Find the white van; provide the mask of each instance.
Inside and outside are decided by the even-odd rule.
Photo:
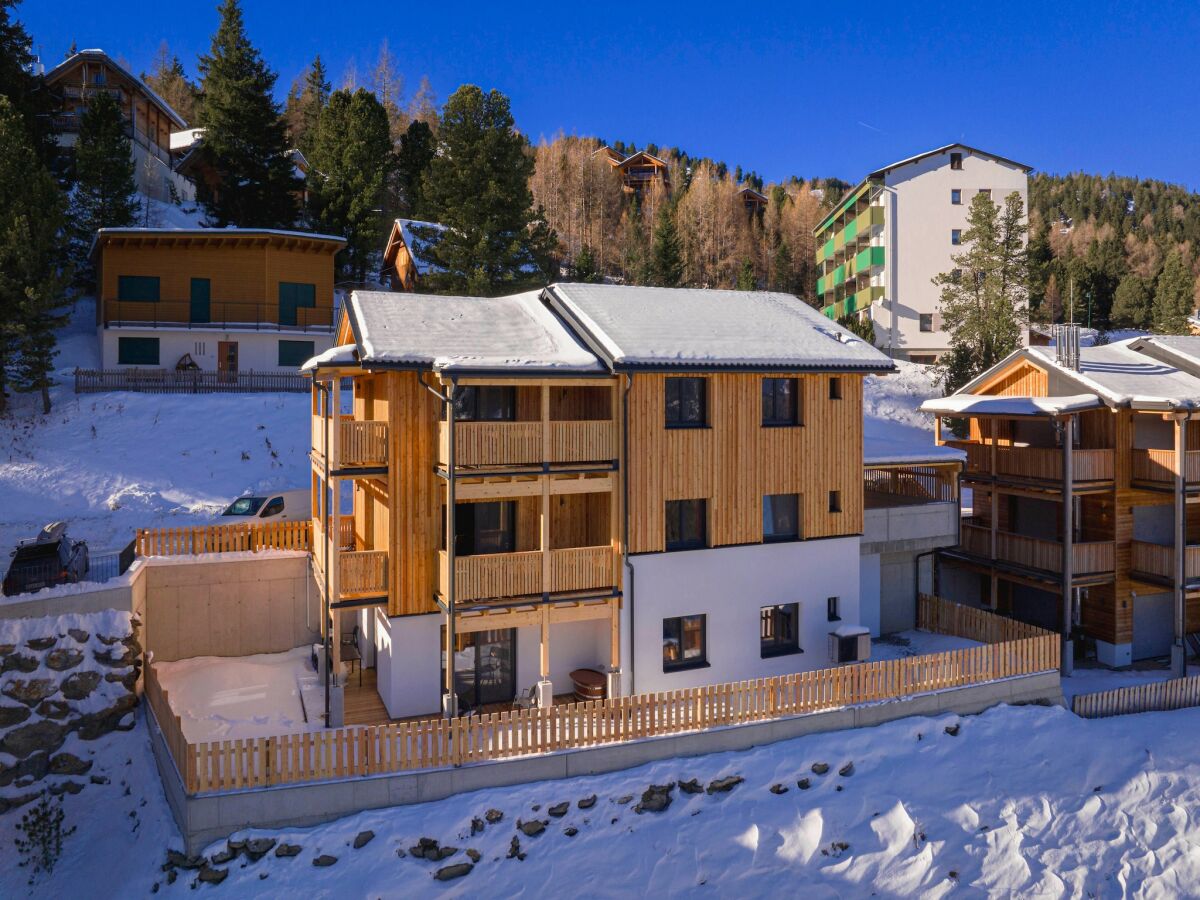
[[[274,522],[306,520],[311,518],[311,492],[307,489],[298,489],[279,492],[242,496],[231,503],[222,514],[219,524],[231,524],[261,522]]]

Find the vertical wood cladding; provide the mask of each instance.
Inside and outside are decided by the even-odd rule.
[[[707,381],[707,428],[673,429],[665,428],[664,383],[668,375],[658,373],[634,374],[629,395],[629,457],[625,472],[629,481],[630,549],[633,553],[663,551],[665,542],[665,501],[680,499],[707,499],[711,547],[762,541],[762,496],[773,494],[801,494],[801,528],[804,538],[857,534],[862,530],[862,378],[858,375],[801,375],[783,374],[727,373],[698,375]],[[797,377],[802,398],[802,427],[763,428],[761,416],[761,382],[768,377]],[[830,377],[841,378],[841,399],[830,399]],[[830,491],[840,491],[842,512],[830,512]]]

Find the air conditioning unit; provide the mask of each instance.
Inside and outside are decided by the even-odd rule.
[[[869,661],[871,646],[869,628],[859,625],[842,625],[834,631],[829,633],[830,661],[835,664],[843,664]]]

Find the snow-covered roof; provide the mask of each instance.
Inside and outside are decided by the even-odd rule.
[[[1097,408],[1104,404],[1096,394],[1081,394],[1051,397],[1005,396],[965,394],[954,394],[943,398],[934,398],[924,401],[919,408],[923,411],[941,416],[975,415],[1024,416],[1051,416]]]
[[[864,448],[863,465],[868,466],[935,465],[964,462],[967,456],[964,451],[945,445],[940,446],[932,443],[927,433],[922,441],[907,441],[899,440],[893,435],[882,436],[864,433]]]
[[[168,238],[194,236],[209,238],[268,237],[272,236],[336,244],[338,249],[346,243],[345,238],[334,235],[287,230],[262,228],[241,228],[231,226],[224,228],[155,228],[133,227],[109,227],[98,229],[92,241],[89,251],[90,256],[106,239],[114,237],[159,237]]]
[[[878,349],[827,319],[797,297],[783,293],[566,283],[556,283],[547,288],[547,299],[585,339],[591,347],[615,369],[628,368],[672,369],[681,368],[887,372],[895,367]]]
[[[300,368],[301,372],[310,372],[323,367],[354,366],[358,365],[357,345],[353,344],[335,346],[309,359]]]
[[[414,240],[421,240],[412,230],[414,226],[418,228],[426,228],[442,232],[446,227],[438,223],[418,220],[397,218],[396,223],[400,230],[402,239],[407,249],[419,276],[443,270],[425,259],[415,249]]]
[[[1153,339],[1139,338],[1080,349],[1079,369],[1073,369],[1057,362],[1054,347],[1030,347],[1027,352],[1032,360],[1088,390],[1093,391],[1111,405],[1139,408],[1187,408],[1200,404],[1200,378],[1146,351],[1150,349],[1162,350],[1168,347],[1159,336]]]
[[[604,373],[605,366],[540,299],[538,291],[497,298],[460,297],[371,291],[353,291],[347,309],[363,366],[430,368],[441,371],[474,372],[513,370],[528,373]]]
[[[186,121],[164,100],[143,81],[111,57],[103,49],[83,49],[65,59],[47,73],[44,80],[48,83],[53,83],[60,75],[83,57],[98,60],[120,72],[134,83],[164,111],[181,130],[187,127]]]

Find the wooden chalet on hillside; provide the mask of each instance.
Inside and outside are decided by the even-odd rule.
[[[606,146],[596,150],[596,155],[601,155],[620,174],[625,192],[640,195],[654,185],[658,185],[666,190],[670,190],[670,178],[669,167],[665,161],[658,157],[645,151],[638,151],[625,157],[610,147]]]
[[[416,292],[421,277],[437,271],[433,265],[422,256],[419,243],[420,239],[413,229],[426,229],[430,232],[440,232],[443,228],[441,224],[409,219],[395,219],[386,243],[381,267],[381,280],[394,292]]]

